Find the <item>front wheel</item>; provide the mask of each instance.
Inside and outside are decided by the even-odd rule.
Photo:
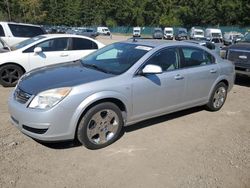
[[[221,109],[224,104],[227,97],[227,86],[222,82],[218,84],[217,84],[213,91],[213,92],[207,105],[206,106],[207,109],[211,111],[217,111]]]
[[[14,87],[17,83],[20,78],[24,73],[24,72],[21,67],[20,67],[16,65],[8,64],[9,65],[5,65],[1,67],[0,68],[0,84],[5,87]]]
[[[77,133],[77,139],[84,145],[88,148],[91,149],[99,149],[105,147],[109,145],[118,139],[120,133],[123,126],[123,120],[121,112],[119,108],[114,104],[109,102],[105,102],[97,105],[93,107],[89,110],[87,112],[82,118],[78,126]]]

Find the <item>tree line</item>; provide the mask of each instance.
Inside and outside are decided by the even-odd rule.
[[[249,0],[188,0],[190,1],[182,0],[0,0],[0,20],[21,22],[39,24],[55,25],[78,26],[90,26],[105,25],[110,27],[121,26],[178,26],[182,25],[186,27],[197,26],[217,25],[230,26],[234,25],[245,26],[250,26],[250,5]]]

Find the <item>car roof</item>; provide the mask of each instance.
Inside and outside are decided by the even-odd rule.
[[[42,26],[38,25],[23,23],[11,22],[0,22],[0,24],[4,23],[9,24],[21,25],[28,26],[40,27]]]
[[[89,37],[80,35],[72,34],[67,34],[61,33],[63,34],[47,34],[41,35],[47,38],[53,38],[68,37],[73,37],[84,38],[93,40],[95,40]]]
[[[148,39],[135,39],[131,38],[126,41],[122,41],[122,43],[134,44],[147,46],[154,48],[158,47],[159,46],[181,46],[183,45],[188,46],[186,45],[191,46],[196,46],[197,48],[197,45],[201,47],[203,47],[198,44],[202,41],[197,42],[197,43],[182,41],[170,41],[164,40]]]

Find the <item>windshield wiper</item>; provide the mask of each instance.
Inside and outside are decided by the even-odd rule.
[[[110,72],[94,64],[87,64],[81,61],[82,65],[86,67],[94,69],[108,74],[114,74]]]

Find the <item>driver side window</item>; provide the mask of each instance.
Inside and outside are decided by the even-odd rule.
[[[169,71],[174,70],[179,68],[179,59],[178,50],[175,48],[166,48],[168,49],[164,49],[159,52],[158,52],[151,57],[147,62],[146,65],[150,64],[155,65],[157,65],[161,67],[163,72],[165,71]]]

